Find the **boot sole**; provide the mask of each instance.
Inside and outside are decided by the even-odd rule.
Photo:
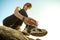
[[[47,30],[43,29],[42,28],[40,33],[31,33],[32,36],[42,37],[46,35],[47,35],[48,31],[47,33]]]

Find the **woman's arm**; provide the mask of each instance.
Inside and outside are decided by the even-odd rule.
[[[19,11],[22,10],[18,7],[17,7],[14,12],[14,15],[21,20],[26,24],[29,25],[33,25],[37,26],[37,24],[36,20],[32,19],[33,18],[26,17],[20,14]],[[32,21],[31,22],[31,20],[32,20]]]
[[[23,18],[24,16],[19,13],[20,10],[22,10],[18,7],[17,7],[14,12],[14,15],[21,20],[23,20]]]

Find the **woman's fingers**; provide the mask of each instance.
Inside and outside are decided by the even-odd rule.
[[[30,22],[32,25],[36,25],[37,27],[38,23],[36,20],[35,20],[31,18],[30,17]]]
[[[38,26],[38,25],[37,21],[31,18],[27,18],[27,16],[24,20],[25,24],[29,25],[33,25]]]

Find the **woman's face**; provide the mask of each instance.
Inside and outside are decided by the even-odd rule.
[[[30,8],[26,6],[24,7],[26,11],[28,11],[33,7],[30,7]]]

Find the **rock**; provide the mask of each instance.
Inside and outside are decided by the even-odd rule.
[[[17,30],[4,26],[0,26],[0,40],[32,40],[30,39],[26,36],[21,33],[22,32]]]

